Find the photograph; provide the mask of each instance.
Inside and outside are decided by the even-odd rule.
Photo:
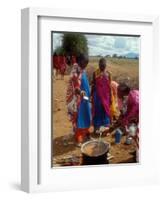
[[[139,163],[140,159],[139,139],[140,135],[139,110],[140,110],[139,99],[139,92],[140,64],[139,60],[140,54],[140,35],[124,35],[119,33],[115,34],[68,32],[61,32],[51,31],[51,69],[52,67],[51,80],[52,87],[51,109],[52,131],[51,136],[52,152],[51,150],[52,167],[55,167],[101,165]]]

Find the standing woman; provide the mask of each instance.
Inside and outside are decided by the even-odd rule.
[[[120,114],[119,106],[118,101],[118,88],[119,84],[115,81],[111,81],[111,102],[110,113],[112,123],[113,121],[118,119]]]
[[[58,76],[59,70],[59,58],[57,54],[56,55],[56,51],[53,56],[53,70],[56,70],[56,78]]]
[[[72,54],[71,61],[71,62],[73,66],[76,62],[76,57],[73,55]]]
[[[75,135],[76,142],[80,145],[89,135],[89,129],[91,122],[91,113],[90,104],[88,100],[90,97],[90,91],[89,84],[86,73],[85,69],[88,63],[88,56],[84,54],[80,54],[77,58],[77,66],[75,66],[71,73],[67,92],[67,99],[66,97],[68,109],[68,113],[72,122]],[[85,96],[88,98],[83,98]]]
[[[102,126],[108,127],[110,124],[110,115],[111,97],[111,79],[110,74],[107,70],[106,72],[106,60],[103,58],[102,57],[99,61],[99,68],[95,71],[93,75],[92,94],[92,110],[93,124],[95,129],[97,129],[101,127]]]
[[[61,56],[60,57],[60,69],[61,79],[64,79],[64,77],[67,65],[66,61],[66,57],[63,55]]]

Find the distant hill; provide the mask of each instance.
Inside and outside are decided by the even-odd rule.
[[[128,58],[139,58],[139,54],[131,52],[124,55],[124,56]]]
[[[97,58],[103,57],[110,58],[111,57],[120,58],[124,58],[133,59],[138,58],[139,60],[139,54],[138,53],[130,52],[126,54],[119,54],[107,55],[101,56],[103,55],[89,56],[93,58],[99,57]]]

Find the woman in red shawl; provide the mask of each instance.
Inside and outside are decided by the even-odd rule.
[[[66,58],[63,54],[61,57],[60,55],[60,67],[61,79],[64,79],[64,75],[66,70],[67,63],[66,65]]]
[[[53,69],[57,70],[56,71],[56,78],[58,76],[59,70],[59,58],[57,54],[55,53],[54,52],[53,59]]]
[[[102,57],[99,61],[99,68],[94,72],[93,77],[92,96],[92,113],[93,123],[96,130],[102,126],[108,127],[110,124],[110,114],[111,96],[111,81],[110,74],[107,70],[106,72],[106,60],[103,58]]]
[[[64,79],[64,75],[66,70],[67,63],[66,65],[66,57],[63,55],[59,55],[58,58],[58,68],[61,75],[61,79]]]

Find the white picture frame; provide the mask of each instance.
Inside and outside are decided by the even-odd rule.
[[[22,68],[21,77],[21,82],[22,102],[21,106],[22,114],[21,132],[22,136],[21,143],[21,184],[22,190],[27,192],[48,191],[53,191],[77,189],[86,189],[105,188],[117,186],[153,184],[158,183],[159,178],[158,161],[159,161],[157,152],[158,148],[157,143],[153,144],[152,140],[153,136],[158,138],[157,118],[154,117],[155,110],[149,106],[151,102],[155,104],[158,97],[157,84],[157,78],[155,78],[155,82],[151,84],[152,76],[157,77],[158,67],[158,16],[146,16],[99,12],[92,12],[76,10],[61,10],[42,8],[26,8],[22,9],[21,24],[21,64]],[[75,31],[76,28],[76,32],[92,32],[134,34],[141,35],[143,41],[141,45],[140,68],[141,100],[141,133],[142,131],[141,142],[144,148],[141,152],[141,160],[140,164],[134,165],[113,165],[109,167],[104,166],[62,168],[58,169],[52,169],[50,163],[51,151],[50,114],[51,84],[50,75],[51,58],[50,50],[49,35],[50,31]],[[153,95],[149,100],[151,88],[155,88],[153,91]],[[49,66],[49,70],[45,71],[45,65]],[[152,116],[147,113],[150,107]],[[150,137],[146,133],[150,131]],[[152,121],[149,128],[149,121]],[[112,30],[109,29],[109,24]],[[99,31],[97,27],[101,28]],[[42,47],[44,44],[44,50]],[[148,68],[144,67],[148,65]],[[46,136],[45,132],[48,132]]]

